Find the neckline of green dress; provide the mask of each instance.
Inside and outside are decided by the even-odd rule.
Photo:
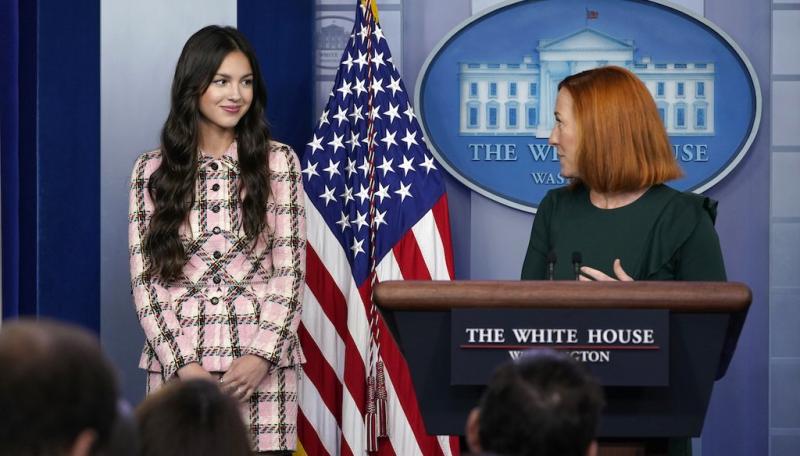
[[[590,196],[590,191],[586,186],[582,187],[583,194],[582,197],[587,205],[594,211],[607,214],[616,213],[634,209],[640,206],[658,192],[658,189],[663,187],[662,183],[649,187],[640,197],[628,204],[620,207],[606,209],[598,207],[592,203]]]

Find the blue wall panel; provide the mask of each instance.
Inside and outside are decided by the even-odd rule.
[[[100,221],[99,217],[100,113],[100,1],[65,2],[54,0],[38,0],[38,67],[37,184],[38,188],[37,291],[38,315],[75,322],[99,332],[100,313],[99,298]]]
[[[256,0],[239,0],[237,4],[237,28],[245,34],[255,48],[267,87],[267,115],[274,139],[289,144],[299,155],[311,136],[314,127],[315,115],[312,111],[313,107],[314,59],[313,49],[314,35],[314,0],[284,0],[267,2]]]

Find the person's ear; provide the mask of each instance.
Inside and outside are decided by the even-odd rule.
[[[598,444],[596,440],[592,440],[592,441],[587,449],[587,456],[597,456],[598,454]]]
[[[482,451],[480,443],[479,430],[480,432],[480,412],[478,407],[472,409],[468,417],[466,427],[466,439],[469,450],[473,453],[479,453]]]
[[[97,438],[97,433],[92,429],[85,429],[79,433],[69,451],[69,456],[90,456],[92,448]]]

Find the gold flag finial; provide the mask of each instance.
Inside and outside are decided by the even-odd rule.
[[[375,0],[361,0],[362,4],[366,6],[370,6],[376,23],[379,22],[379,17],[378,12],[377,1]]]

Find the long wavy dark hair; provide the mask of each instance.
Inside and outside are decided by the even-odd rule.
[[[225,57],[231,52],[240,51],[248,58],[253,74],[253,98],[250,108],[235,127],[237,141],[241,188],[245,195],[241,202],[244,233],[252,243],[266,227],[265,214],[269,192],[268,150],[270,133],[264,114],[267,94],[259,66],[252,48],[241,33],[234,28],[211,25],[199,30],[186,42],[177,64],[172,85],[170,111],[161,133],[161,162],[159,167],[150,177],[148,190],[155,206],[143,247],[145,256],[149,261],[148,274],[169,281],[179,278],[186,261],[186,253],[179,235],[179,229],[187,220],[194,202],[195,183],[198,166],[199,123],[200,119],[199,100],[208,87]]]

